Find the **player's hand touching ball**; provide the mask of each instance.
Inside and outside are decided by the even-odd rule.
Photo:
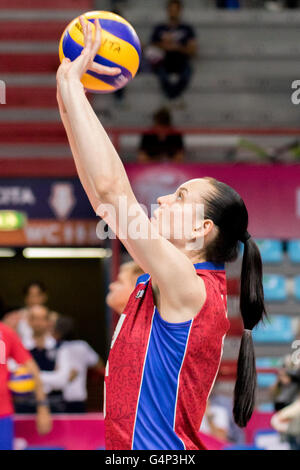
[[[80,80],[87,70],[93,71],[103,75],[114,76],[120,74],[121,70],[117,67],[110,67],[99,64],[94,61],[94,59],[101,44],[101,28],[99,20],[95,20],[95,33],[93,38],[93,27],[89,21],[85,21],[83,16],[80,16],[80,22],[83,30],[84,38],[84,47],[80,55],[73,61],[67,58],[64,58],[57,71],[56,78],[62,100],[67,92],[67,83],[73,83],[71,82],[81,83]]]

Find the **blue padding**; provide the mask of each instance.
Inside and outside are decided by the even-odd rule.
[[[294,279],[294,294],[297,300],[300,300],[300,276],[296,276]]]
[[[285,301],[287,298],[286,284],[286,280],[285,276],[277,274],[263,274],[263,280],[264,296],[266,301]]]
[[[263,388],[267,388],[271,386],[275,383],[277,379],[277,375],[274,373],[263,373],[259,372],[257,376],[257,383],[259,387]]]
[[[274,412],[274,404],[271,402],[265,402],[267,403],[262,403],[258,405],[257,409],[261,412],[266,413]]]
[[[253,331],[253,338],[255,342],[260,343],[273,343],[271,342],[283,343],[283,344],[292,342],[294,339],[294,334],[292,322],[291,318],[287,316],[277,315],[270,315],[263,325],[261,322]]]
[[[265,263],[278,263],[282,262],[283,256],[283,245],[281,241],[280,240],[270,239],[255,239],[255,241],[259,248],[261,254],[262,260]]]
[[[294,263],[300,263],[300,239],[292,239],[294,240],[290,240],[287,245],[287,252],[290,260]]]
[[[262,369],[279,368],[283,366],[283,359],[280,357],[258,357],[260,358],[256,358],[256,367]]]

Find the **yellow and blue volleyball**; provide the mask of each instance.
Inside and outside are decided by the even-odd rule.
[[[8,383],[8,387],[11,392],[15,395],[20,396],[30,394],[34,391],[35,387],[35,381],[31,373],[23,366],[19,366],[15,371],[11,373]]]
[[[88,70],[83,76],[81,80],[86,90],[98,93],[110,93],[122,88],[131,80],[135,77],[139,67],[141,56],[141,45],[137,34],[131,24],[119,15],[106,11],[93,11],[83,14],[84,18],[93,24],[93,28],[96,19],[100,20],[102,30],[101,39],[101,45],[98,52],[95,57],[94,62],[111,67],[117,67],[121,69],[121,73],[115,76],[110,76],[104,75]],[[65,57],[73,61],[80,55],[84,46],[84,38],[82,29],[78,16],[67,25],[62,35],[59,45],[59,57],[61,62]]]

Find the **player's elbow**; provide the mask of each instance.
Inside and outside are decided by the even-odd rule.
[[[102,203],[108,203],[113,202],[111,201],[115,199],[115,197],[122,194],[122,188],[118,177],[114,177],[114,178],[97,181],[94,184],[94,190],[98,200]]]

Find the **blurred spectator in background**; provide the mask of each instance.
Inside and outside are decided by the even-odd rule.
[[[35,362],[29,352],[25,349],[17,335],[12,329],[0,322],[0,450],[13,450],[14,429],[12,416],[14,411],[11,394],[8,387],[9,376],[8,363],[11,360],[20,365],[24,365],[29,373],[32,375],[35,381],[35,389],[34,396],[35,408],[37,412],[36,419],[37,429],[40,434],[44,434],[49,433],[52,427],[48,404],[45,396],[40,378],[39,370]]]
[[[32,281],[24,287],[23,291],[24,297],[24,303],[27,308],[31,307],[35,305],[44,305],[47,303],[48,299],[47,291],[45,286],[42,282],[38,281]]]
[[[147,55],[154,67],[154,70],[159,79],[164,93],[170,100],[179,97],[187,87],[191,79],[192,71],[190,61],[192,57],[196,54],[196,42],[194,29],[188,24],[181,22],[181,18],[183,7],[181,0],[169,0],[167,4],[168,22],[156,26],[152,34],[151,41],[151,45],[148,50]]]
[[[227,411],[224,407],[217,405],[212,404],[210,400],[207,402],[207,407],[202,421],[200,431],[223,441],[228,441],[229,423],[229,417]]]
[[[58,312],[54,311],[50,311],[49,314],[49,332],[51,336],[54,336],[55,327],[58,319],[60,316],[60,314]]]
[[[217,8],[228,9],[235,9],[240,7],[240,1],[238,0],[216,0],[216,4]]]
[[[276,383],[272,386],[270,390],[274,405],[275,411],[278,411],[291,404],[296,398],[300,393],[300,366],[292,363],[291,356],[287,356],[284,360],[284,364],[282,368],[278,370],[278,375]]]
[[[273,415],[271,419],[271,424],[275,430],[282,434],[282,437],[289,443],[292,450],[300,450],[300,398],[299,395],[297,399],[290,405],[282,409],[278,412]]]
[[[298,8],[299,6],[299,0],[285,0],[285,5],[286,7],[291,9]]]
[[[106,301],[107,305],[120,315],[122,314],[126,306],[130,296],[135,287],[137,279],[140,275],[144,274],[144,272],[133,260],[128,262],[124,263],[120,266],[120,269],[116,280],[109,285],[109,291],[106,297]]]
[[[23,342],[26,349],[29,350],[34,359],[38,365],[41,371],[52,371],[55,369],[58,346],[57,342],[50,334],[49,310],[46,306],[40,305],[33,305],[28,310],[28,323],[32,331],[32,335],[25,338]],[[16,411],[19,413],[32,413],[35,409],[35,403],[31,395],[27,397],[21,397],[15,400]],[[48,398],[51,410],[58,413],[64,411],[63,396],[61,391],[56,391],[49,394]]]
[[[104,362],[98,355],[89,345],[88,343],[82,340],[74,340],[73,331],[73,320],[68,317],[60,315],[57,320],[54,330],[54,337],[59,345],[55,369],[51,372],[42,372],[41,376],[45,389],[48,393],[54,390],[62,390],[65,404],[65,411],[68,413],[82,413],[86,412],[87,387],[87,372],[88,368],[98,369],[102,373],[104,370]]]
[[[298,8],[299,4],[299,0],[274,0],[272,1],[265,1],[265,7],[270,11],[279,11],[283,9],[284,7],[290,9]]]
[[[24,302],[24,308],[20,310],[20,319],[17,326],[17,331],[23,342],[32,337],[32,330],[29,325],[28,318],[28,309],[33,306],[38,305],[46,305],[48,300],[48,296],[47,291],[45,286],[42,282],[38,281],[32,281],[26,285],[23,290]]]
[[[242,429],[238,427],[234,421],[232,410],[233,406],[233,402],[232,397],[229,397],[223,394],[219,388],[218,382],[216,382],[210,396],[205,414],[200,429],[203,433],[209,434],[218,439],[228,441],[237,444],[243,444],[245,440],[245,437]]]
[[[181,134],[172,132],[172,121],[170,112],[166,108],[162,108],[155,113],[153,117],[153,126],[150,132],[142,136],[141,143],[139,148],[138,159],[139,162],[145,162],[169,160],[175,162],[181,162],[184,157],[184,148],[183,139]]]

